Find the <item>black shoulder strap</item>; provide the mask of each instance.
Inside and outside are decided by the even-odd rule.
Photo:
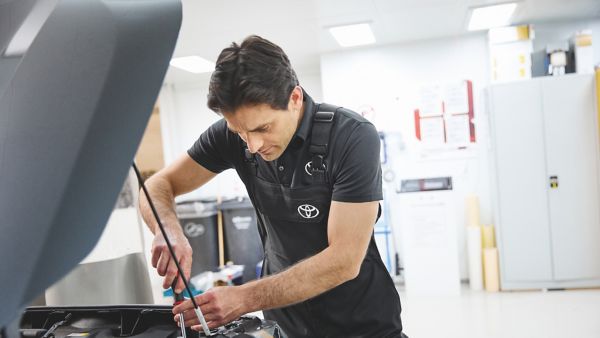
[[[318,105],[317,110],[313,119],[313,123],[311,137],[311,142],[309,150],[312,156],[311,172],[313,179],[319,182],[326,182],[326,177],[325,173],[327,168],[324,159],[328,152],[328,147],[330,136],[335,114],[341,107],[323,103]]]
[[[311,143],[309,147],[309,151],[312,156],[312,161],[310,169],[313,179],[319,182],[326,182],[326,165],[324,159],[328,152],[328,145],[335,114],[341,107],[323,103],[318,105],[317,110],[313,119],[313,123],[311,135]],[[244,161],[250,168],[252,175],[256,175],[258,164],[256,160],[256,155],[251,153],[244,142],[243,153],[244,151]]]

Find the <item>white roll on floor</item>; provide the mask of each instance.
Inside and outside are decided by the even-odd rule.
[[[479,198],[475,195],[468,195],[465,199],[465,209],[466,225],[475,227],[480,225],[480,213]]]
[[[482,255],[482,250],[481,227],[477,226],[467,226],[467,250],[468,258],[469,276],[470,286],[472,290],[483,290],[483,278]]]

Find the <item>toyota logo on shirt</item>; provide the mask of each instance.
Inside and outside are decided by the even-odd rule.
[[[316,217],[319,215],[319,211],[315,206],[308,204],[303,204],[298,207],[298,212],[300,216],[306,219],[311,219]]]

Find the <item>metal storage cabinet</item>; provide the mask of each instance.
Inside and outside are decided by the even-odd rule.
[[[492,86],[487,91],[491,125],[495,180],[495,219],[500,257],[501,283],[502,289],[555,288],[600,286],[600,207],[598,129],[594,79],[592,75],[568,75],[560,77],[549,77]],[[558,187],[551,187],[551,181],[557,181]]]

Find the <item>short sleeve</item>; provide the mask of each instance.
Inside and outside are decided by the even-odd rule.
[[[187,152],[190,157],[205,168],[215,173],[219,173],[223,171],[234,167],[233,150],[232,141],[225,120],[221,119],[213,124],[205,132],[204,131]]]
[[[378,132],[371,123],[361,122],[354,129],[343,147],[341,156],[338,162],[335,166],[333,180],[333,189],[332,200],[343,202],[361,202],[378,201],[383,199],[380,157],[380,140]]]

